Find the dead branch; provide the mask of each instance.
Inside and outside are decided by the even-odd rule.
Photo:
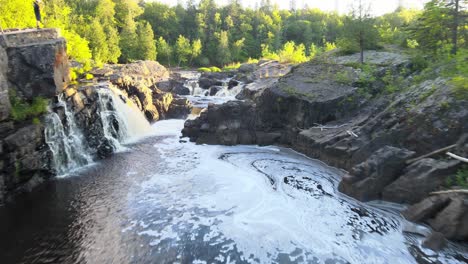
[[[416,158],[406,161],[406,164],[411,164],[420,160],[426,158],[442,153],[454,148],[458,146],[455,144],[453,145],[436,150],[432,152]]]
[[[446,153],[446,154],[451,157],[458,160],[463,162],[468,163],[468,159],[449,152]]]

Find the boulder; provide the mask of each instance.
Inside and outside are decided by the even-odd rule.
[[[446,161],[444,160],[437,160],[430,158],[426,158],[416,162],[407,167],[399,178],[385,188],[382,194],[383,199],[393,202],[402,203],[415,203],[426,197],[429,193],[437,190],[446,183],[447,179],[448,178],[455,174],[460,167],[460,162],[453,160]]]
[[[448,239],[459,241],[468,241],[468,195],[461,193],[447,193],[445,194],[439,194],[431,196],[414,205],[407,208],[403,213],[406,218],[411,221],[428,223],[435,231],[442,233]]]
[[[209,88],[209,95],[211,96],[215,96],[219,91],[223,89],[223,87],[221,86],[213,86]]]
[[[175,98],[172,102],[166,115],[166,118],[179,119],[185,119],[189,116],[192,111],[192,106],[190,102],[190,101],[185,98]]]
[[[223,84],[222,80],[214,79],[205,77],[201,77],[199,80],[199,84],[200,88],[204,89],[208,89],[213,86],[222,86]]]
[[[357,199],[363,201],[368,201],[378,199],[381,197],[381,193],[386,186],[395,180],[406,165],[405,162],[415,153],[406,149],[401,149],[389,146],[387,146],[380,149],[367,160],[364,162],[353,167],[351,174],[353,176],[343,179],[339,186],[340,191]]]
[[[245,63],[243,64],[239,67],[238,71],[245,74],[246,73],[252,73],[257,69],[257,65],[255,64],[249,63]]]
[[[176,86],[172,89],[172,91],[173,93],[179,95],[190,95],[191,93],[190,89],[186,87],[182,84],[180,86],[180,84]]]
[[[50,98],[63,91],[66,85],[69,81],[69,68],[68,57],[66,53],[66,43],[64,39],[55,39],[45,43],[35,43],[7,48],[8,62],[8,72],[7,77],[9,82],[14,84],[14,88],[18,95],[27,100],[32,100],[39,96],[46,98]]]

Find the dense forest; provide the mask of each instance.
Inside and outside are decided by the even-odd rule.
[[[281,10],[268,0],[262,0],[258,7],[253,9],[243,7],[238,0],[230,0],[227,5],[220,6],[213,0],[202,0],[198,3],[192,0],[180,1],[173,7],[154,1],[122,0],[42,0],[42,7],[44,27],[57,27],[62,29],[63,36],[67,39],[69,53],[72,58],[81,62],[92,62],[94,66],[106,63],[123,63],[141,59],[156,60],[168,66],[223,66],[262,57],[277,59],[286,62],[304,62],[314,57],[321,52],[332,50],[338,47],[341,53],[351,53],[366,49],[380,49],[391,45],[403,47],[428,54],[453,54],[467,46],[468,33],[466,19],[466,0],[433,0],[426,4],[424,10],[398,9],[391,13],[378,17],[371,16],[368,3],[364,0],[356,0],[349,14],[342,15],[309,8]],[[17,0],[0,0],[0,24],[3,29],[14,28],[35,27],[35,21],[31,1]],[[295,6],[293,0],[291,6]]]

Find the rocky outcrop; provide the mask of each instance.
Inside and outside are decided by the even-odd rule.
[[[138,106],[150,122],[154,122],[166,118],[169,110],[174,100],[174,96],[178,95],[167,92],[177,87],[178,79],[169,79],[170,75],[167,69],[158,63],[153,61],[139,61],[134,63],[123,65],[106,65],[103,69],[98,69],[93,71],[94,76],[100,81],[109,81],[119,89]],[[177,108],[181,111],[173,111],[171,114],[172,117],[181,118],[186,118],[191,111],[191,104],[187,101],[177,100]],[[181,102],[186,102],[185,110],[180,110],[182,106]],[[158,85],[160,85],[165,91],[158,88]],[[180,113],[180,116],[175,116],[176,113]]]
[[[31,105],[34,99],[40,97],[49,100],[62,91],[69,80],[68,63],[65,40],[59,37],[57,30],[51,29],[43,29],[41,30],[33,30],[13,31],[2,34],[0,38],[0,203],[6,194],[25,190],[29,190],[45,179],[53,175],[51,152],[47,146],[44,135],[44,127],[40,109],[31,110],[28,114],[19,115],[18,113]],[[35,106],[39,108],[46,108],[46,101],[42,101]],[[10,98],[14,98],[16,105],[10,105]]]
[[[411,221],[418,222],[424,222],[428,224],[436,231],[441,233],[448,239],[459,241],[468,241],[468,195],[461,193],[447,193],[445,194],[441,194],[433,195],[406,209],[403,213],[405,217]]]
[[[421,201],[432,192],[444,189],[446,180],[462,167],[459,161],[447,160],[444,153],[410,163],[408,161],[439,149],[458,143],[458,147],[451,151],[457,154],[466,155],[468,147],[460,141],[468,131],[468,102],[453,96],[452,88],[447,80],[440,78],[413,85],[407,80],[398,85],[409,87],[400,92],[388,94],[383,83],[384,75],[405,73],[411,81],[411,67],[405,56],[384,54],[376,58],[373,76],[359,68],[355,68],[350,58],[340,58],[334,63],[329,60],[310,62],[298,66],[278,81],[265,88],[244,92],[239,98],[248,100],[244,102],[232,102],[219,106],[211,106],[195,120],[187,121],[182,134],[197,143],[220,144],[257,144],[261,145],[278,144],[289,146],[305,154],[351,172],[340,184],[341,191],[362,201],[381,199],[402,203],[413,203]]]

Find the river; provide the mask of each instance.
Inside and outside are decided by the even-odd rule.
[[[180,120],[158,121],[152,128],[151,135],[129,144],[111,158],[92,164],[46,183],[33,192],[19,196],[16,200],[0,208],[0,263],[328,263],[463,263],[462,258],[467,258],[466,249],[453,245],[443,252],[436,253],[421,247],[422,236],[414,233],[427,233],[427,228],[406,222],[399,214],[400,207],[391,204],[381,203],[364,204],[344,196],[337,191],[338,182],[343,172],[288,149],[276,147],[238,146],[233,147],[197,145],[179,137],[184,121]]]

